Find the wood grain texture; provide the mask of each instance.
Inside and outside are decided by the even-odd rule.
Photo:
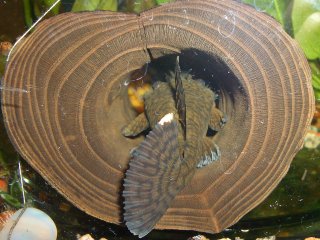
[[[191,0],[172,3],[144,12],[140,16],[106,12],[62,14],[40,23],[34,32],[16,48],[8,64],[2,85],[6,90],[2,92],[2,109],[5,122],[10,138],[21,155],[54,187],[79,208],[96,217],[120,225],[123,213],[120,195],[124,173],[128,165],[130,149],[138,145],[142,139],[128,139],[121,135],[121,128],[133,119],[133,113],[126,108],[126,89],[123,79],[127,74],[150,61],[150,53],[153,60],[170,53],[180,53],[206,70],[206,74],[219,77],[207,81],[214,81],[221,93],[220,109],[228,115],[228,123],[215,137],[215,142],[220,146],[221,160],[197,171],[191,182],[174,200],[167,212],[155,227],[159,229],[185,229],[206,232],[218,232],[238,221],[242,216],[261,202],[277,185],[286,173],[294,156],[302,146],[304,136],[314,110],[314,98],[311,85],[311,76],[307,61],[299,47],[272,18],[249,7],[233,1],[209,0]]]

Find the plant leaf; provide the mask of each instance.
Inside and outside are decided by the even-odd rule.
[[[72,12],[88,11],[92,11],[96,10],[96,9],[100,2],[100,0],[76,0],[73,5],[72,10]]]
[[[309,64],[311,68],[312,74],[312,84],[315,92],[315,96],[317,101],[320,101],[320,63],[314,62],[309,61]]]
[[[43,0],[44,3],[46,7],[47,8],[51,7],[56,1],[57,0]],[[57,15],[59,13],[59,9],[61,4],[61,2],[57,4],[51,11],[54,15]]]
[[[320,90],[316,89],[314,89],[315,98],[317,102],[320,102]]]
[[[312,14],[306,19],[298,32],[296,33],[295,38],[299,43],[301,47],[304,51],[308,59],[313,60],[319,58],[320,58],[320,11]]]
[[[246,3],[252,5],[256,10],[267,13],[273,17],[280,23],[281,23],[284,27],[287,21],[286,18],[286,12],[291,0],[272,0],[274,1],[266,0],[242,0],[243,3]]]
[[[28,27],[30,27],[31,26],[33,22],[31,9],[31,5],[29,0],[23,0],[24,10],[25,22]]]
[[[161,5],[169,2],[173,0],[156,0],[156,3],[159,5]]]
[[[320,1],[318,0],[294,0],[294,2],[292,10],[292,21],[293,31],[295,35],[297,34],[300,29],[307,18],[312,14],[316,12],[320,11]]]
[[[105,10],[113,11],[117,11],[117,9],[118,5],[117,0],[76,0],[73,5],[72,10],[73,12],[86,11]]]
[[[9,194],[0,190],[0,197],[8,204],[16,208],[20,208],[22,207],[22,203],[17,199]]]
[[[117,11],[118,3],[117,5],[117,0],[100,0],[100,2],[97,7],[96,10],[102,10]]]

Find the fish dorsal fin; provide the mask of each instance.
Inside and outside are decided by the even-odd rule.
[[[176,59],[175,74],[175,89],[176,87],[175,96],[176,108],[178,113],[180,122],[182,126],[184,135],[184,139],[186,139],[186,110],[185,95],[182,81],[181,76],[181,71],[179,63],[179,57],[178,55]]]
[[[171,120],[164,119],[164,121],[160,121],[147,136],[145,140],[134,150],[133,157],[129,163],[129,168],[126,173],[124,181],[124,189],[123,193],[124,201],[124,219],[127,226],[130,231],[141,238],[149,233],[166,211],[177,194],[184,188],[187,175],[181,168],[185,168],[179,153],[178,132],[178,122],[171,116]]]

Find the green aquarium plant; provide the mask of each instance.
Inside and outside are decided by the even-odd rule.
[[[259,11],[265,12],[272,16],[273,17],[280,23],[284,26],[286,26],[288,20],[287,15],[287,10],[289,3],[290,5],[291,0],[273,0],[275,1],[267,0],[243,0],[242,2],[249,4],[253,6]]]
[[[92,1],[84,0],[76,0],[73,5],[72,10],[74,12],[85,11],[104,10],[117,11],[118,8],[118,4],[117,0],[90,0]]]
[[[38,18],[49,8],[57,1],[55,0],[23,0],[24,10],[25,20],[27,27],[31,27],[34,21]],[[59,2],[56,6],[52,8],[49,14],[49,16],[56,15],[60,12],[59,11],[61,3]]]
[[[266,12],[267,13],[275,18],[291,36],[295,38],[303,50],[309,62],[312,72],[312,83],[314,88],[316,100],[320,102],[320,36],[320,0],[276,0],[272,1],[268,0],[243,0],[243,2],[254,6],[257,10]]]
[[[120,9],[121,11],[132,12],[138,13],[151,8],[158,4],[161,4],[166,2],[166,1],[144,0],[123,0],[125,1],[117,0],[93,0],[89,1],[85,0],[75,0],[75,1],[72,7],[71,11],[75,12],[84,11],[106,10],[113,11],[117,11]]]
[[[316,100],[319,101],[320,99],[320,0],[295,0],[293,5],[292,12],[292,23],[293,33],[295,38],[298,42],[302,48],[306,56],[309,60],[310,65],[312,72],[312,82],[315,92]]]

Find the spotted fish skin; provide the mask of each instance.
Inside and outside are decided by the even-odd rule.
[[[128,126],[123,129],[122,133],[126,136],[135,136],[144,130],[150,128],[151,130],[149,134],[146,138],[133,152],[125,178],[123,195],[124,199],[124,219],[129,230],[134,234],[142,237],[149,233],[165,212],[174,198],[186,185],[192,178],[199,164],[204,167],[208,161],[204,161],[209,156],[213,156],[212,152],[216,151],[216,145],[206,135],[208,127],[214,127],[221,126],[225,123],[224,115],[216,108],[215,104],[216,94],[204,85],[202,81],[193,80],[191,75],[187,74],[181,74],[181,79],[184,92],[186,111],[185,133],[182,126],[176,106],[175,94],[175,74],[169,74],[167,82],[157,82],[154,86],[153,90],[144,96],[145,106],[145,111],[139,115]],[[173,120],[160,126],[159,122],[168,113],[173,113]]]
[[[202,159],[203,151],[203,141],[206,137],[210,119],[212,115],[211,112],[216,111],[220,112],[215,106],[216,95],[213,91],[206,87],[202,81],[193,80],[191,75],[187,74],[182,74],[181,76],[185,95],[186,113],[186,141],[183,140],[183,130],[180,124],[179,127],[179,140],[180,152],[184,151],[185,163],[181,169],[187,177],[185,180],[188,181],[192,177],[198,162]],[[179,116],[176,107],[176,103],[174,97],[175,86],[173,73],[169,77],[169,82],[158,82],[153,91],[148,94],[145,98],[145,113],[151,129],[158,123],[165,114],[170,113],[174,113],[175,120],[179,122]]]

